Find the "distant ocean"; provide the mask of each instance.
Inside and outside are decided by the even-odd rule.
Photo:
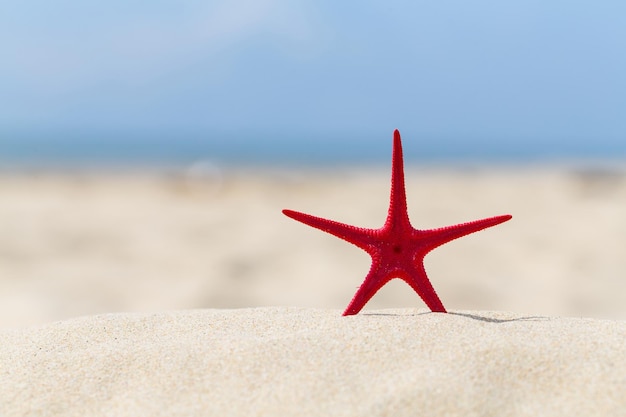
[[[345,135],[333,137],[322,135],[292,133],[288,135],[254,134],[168,134],[140,135],[77,133],[68,134],[0,135],[0,168],[30,167],[185,166],[201,161],[207,161],[222,166],[319,166],[388,164],[391,156],[391,129],[387,135]],[[591,160],[611,160],[626,161],[626,143],[605,143],[601,141],[497,140],[442,137],[437,138],[403,133],[404,152],[406,163],[444,164],[483,163],[514,163]]]

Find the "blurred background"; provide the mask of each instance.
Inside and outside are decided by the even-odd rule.
[[[15,327],[104,312],[281,305],[344,309],[370,266],[368,256],[344,242],[284,218],[279,210],[290,208],[366,227],[381,227],[387,211],[392,131],[397,127],[403,135],[410,214],[416,228],[432,228],[505,213],[514,215],[511,222],[446,245],[425,258],[430,278],[448,309],[508,310],[539,314],[626,318],[626,4],[620,1],[588,2],[554,1],[418,1],[352,2],[259,0],[147,2],[110,1],[0,2],[0,327]],[[425,307],[420,299],[402,282],[394,279],[367,307]]]

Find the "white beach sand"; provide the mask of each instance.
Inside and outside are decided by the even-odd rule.
[[[340,317],[370,266],[369,256],[352,245],[284,217],[279,210],[289,208],[365,227],[381,227],[386,215],[389,190],[389,168],[371,170],[288,171],[153,173],[110,172],[0,174],[0,416],[145,416],[270,415],[371,416],[626,416],[626,171],[553,168],[408,169],[406,181],[410,216],[415,228],[433,228],[506,213],[514,215],[512,221],[444,245],[425,257],[429,277],[451,315],[426,313],[422,300],[404,283],[394,279],[380,291],[357,317]]]
[[[36,325],[78,316],[115,312],[144,312],[202,308],[231,308],[278,305],[317,308],[344,309],[370,267],[369,255],[345,242],[284,217],[280,209],[289,208],[365,227],[381,227],[387,212],[390,170],[386,166],[379,169],[317,172],[209,172],[206,176],[148,173],[0,174],[0,328]],[[433,228],[501,214],[513,214],[511,221],[444,245],[427,256],[424,262],[432,283],[447,309],[506,311],[547,315],[626,319],[626,176],[623,171],[600,171],[547,168],[467,169],[407,169],[406,181],[410,215],[415,228]],[[402,281],[394,280],[382,289],[365,308],[421,308],[425,305]]]
[[[310,416],[626,416],[626,323],[621,321],[533,316],[498,312],[464,311],[441,314],[409,309],[383,310],[342,318],[339,311],[274,307],[236,310],[202,310],[149,314],[113,314],[80,318],[28,329],[0,332],[0,416],[280,416],[293,415]]]

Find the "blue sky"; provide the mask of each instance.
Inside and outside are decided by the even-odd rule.
[[[300,1],[278,0],[182,1],[0,0],[0,135],[7,137],[16,132],[101,131],[128,132],[255,133],[290,132],[291,136],[388,137],[396,127],[405,134],[436,139],[453,146],[460,144],[563,147],[579,146],[626,153],[626,1],[447,1]]]

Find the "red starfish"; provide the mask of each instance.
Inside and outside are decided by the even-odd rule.
[[[433,312],[447,312],[428,279],[423,263],[424,256],[432,250],[452,240],[510,220],[512,215],[504,215],[431,230],[421,230],[413,228],[409,220],[407,209],[405,188],[401,139],[399,131],[395,129],[394,133],[390,205],[386,221],[383,227],[378,229],[361,228],[289,210],[282,210],[285,215],[303,223],[329,233],[349,242],[366,251],[372,258],[372,264],[368,274],[344,312],[344,316],[357,314],[381,287],[394,278],[400,278],[411,286]]]

